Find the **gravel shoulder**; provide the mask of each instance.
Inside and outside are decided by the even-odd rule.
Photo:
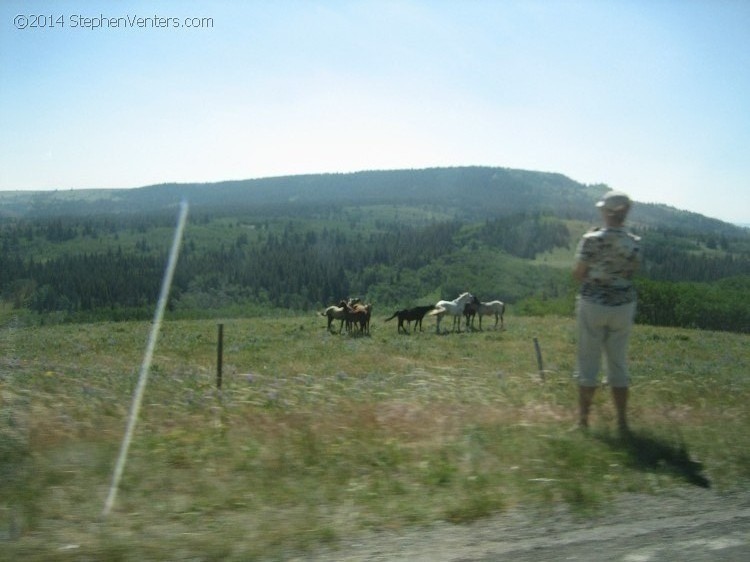
[[[685,488],[658,495],[626,495],[618,499],[601,515],[584,519],[575,516],[562,507],[543,512],[519,509],[468,525],[455,525],[441,522],[427,528],[406,530],[402,532],[366,532],[343,541],[336,548],[305,556],[305,560],[367,562],[405,560],[423,562],[471,562],[505,560],[517,562],[572,560],[593,561],[657,562],[676,560],[697,562],[750,560],[750,491],[743,490],[721,493],[700,488]]]

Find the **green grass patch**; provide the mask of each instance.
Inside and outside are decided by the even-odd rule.
[[[375,316],[371,336],[357,337],[327,333],[324,318],[314,315],[225,320],[223,389],[216,390],[216,321],[172,321],[163,325],[139,420],[114,511],[105,522],[100,518],[150,326],[147,321],[27,327],[6,313],[0,333],[0,559],[178,559],[233,560],[290,558],[363,529],[396,529],[442,521],[466,523],[519,506],[552,507],[562,503],[583,517],[604,508],[610,498],[626,492],[661,493],[677,487],[710,485],[725,490],[748,484],[750,422],[746,403],[750,354],[746,335],[636,326],[631,345],[633,436],[627,441],[616,436],[614,413],[606,388],[596,394],[589,436],[569,431],[575,419],[576,391],[572,378],[575,342],[573,320],[562,317],[506,317],[507,329],[437,336],[429,319],[422,334],[398,335],[394,324]],[[537,337],[544,357],[544,379],[539,375],[533,343]]]

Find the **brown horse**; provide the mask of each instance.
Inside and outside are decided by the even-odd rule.
[[[359,332],[369,334],[370,322],[372,311],[372,304],[363,304],[357,299],[350,299],[349,303],[344,303],[346,306],[346,321],[348,330],[352,330],[355,326],[359,325]]]

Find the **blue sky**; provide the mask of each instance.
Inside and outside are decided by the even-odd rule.
[[[750,2],[743,0],[334,1],[78,1],[3,1],[0,5],[0,190],[136,187],[163,182],[205,182],[307,173],[468,165],[484,165],[558,172],[584,183],[603,183],[630,193],[636,200],[663,203],[729,221],[750,223]]]

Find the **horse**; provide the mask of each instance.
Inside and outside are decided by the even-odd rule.
[[[431,304],[424,306],[419,306],[408,309],[398,310],[390,317],[384,320],[388,321],[398,316],[398,324],[397,331],[400,333],[403,329],[404,333],[409,333],[407,329],[403,325],[405,320],[410,328],[411,321],[415,321],[415,331],[418,325],[421,332],[422,330],[422,321],[425,315],[434,308]]]
[[[503,317],[505,308],[505,304],[501,301],[497,300],[486,302],[478,302],[477,313],[479,317],[479,329],[482,330],[482,317],[486,315],[494,315],[495,319],[495,323],[494,328],[497,328],[498,320],[500,323],[500,328],[503,329],[504,325],[504,319]]]
[[[440,333],[440,325],[442,318],[446,313],[453,317],[453,330],[456,330],[456,323],[458,320],[458,331],[460,334],[460,319],[464,309],[465,304],[473,299],[473,297],[470,293],[465,292],[452,301],[441,300],[436,303],[433,310],[427,315],[437,316],[436,331]]]
[[[347,303],[342,300],[338,306],[334,305],[330,306],[320,313],[323,316],[327,316],[327,330],[331,332],[331,328],[333,320],[341,320],[340,325],[339,334],[340,334],[347,316]]]
[[[370,333],[370,323],[372,312],[372,304],[368,303],[369,304],[355,306],[354,310],[359,314],[359,318],[360,332],[368,334]]]
[[[343,303],[346,308],[345,317],[348,330],[352,329],[355,325],[359,325],[359,332],[369,334],[370,321],[372,310],[372,304],[362,304],[360,299],[350,299],[349,303]]]
[[[476,315],[478,311],[479,304],[480,304],[478,299],[475,295],[472,300],[464,305],[463,314],[465,318],[467,331],[471,329],[473,331],[473,323]]]

